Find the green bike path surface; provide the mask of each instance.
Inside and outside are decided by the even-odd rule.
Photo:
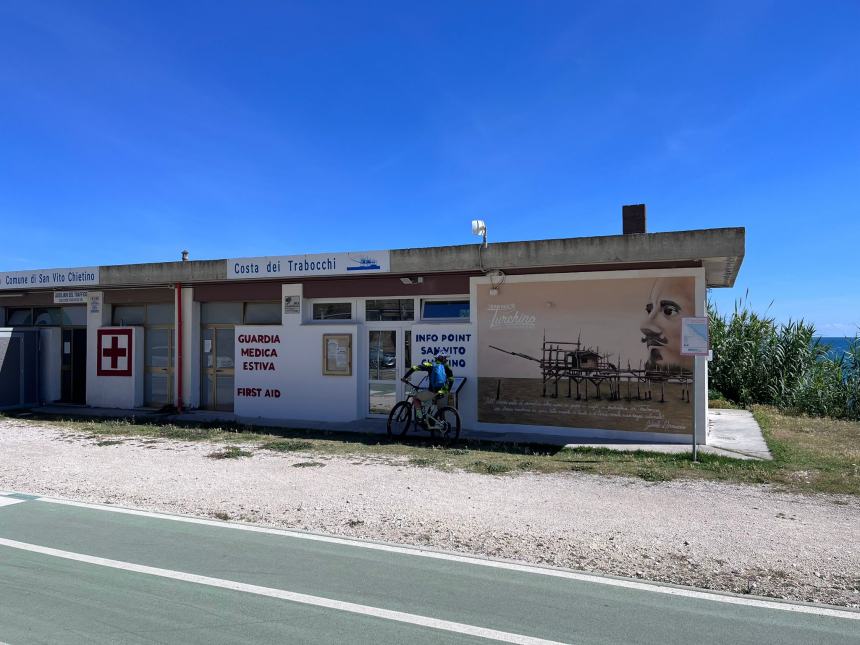
[[[76,506],[20,496],[0,498],[0,641],[8,643],[199,643],[345,643],[468,643],[549,641],[569,643],[860,643],[860,613],[803,607],[803,613],[764,606],[732,604],[709,598],[670,595],[658,589],[634,588],[560,576],[558,571],[526,567],[519,570],[435,554],[428,558],[415,551],[316,536],[237,529],[231,525]]]

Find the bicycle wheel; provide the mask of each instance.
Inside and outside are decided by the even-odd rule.
[[[439,436],[443,441],[448,442],[453,441],[459,438],[461,426],[461,422],[459,414],[455,408],[448,406],[444,406],[439,408],[435,416],[439,424],[431,427],[431,433],[433,437]]]
[[[406,401],[399,401],[392,409],[389,415],[387,423],[387,432],[390,437],[395,434],[402,436],[406,434],[412,422],[412,406],[410,402]]]

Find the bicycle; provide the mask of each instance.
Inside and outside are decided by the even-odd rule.
[[[459,438],[461,426],[460,416],[456,408],[449,406],[438,407],[433,401],[425,403],[415,397],[420,388],[409,381],[404,380],[410,390],[405,399],[395,404],[388,417],[387,430],[389,436],[397,435],[402,436],[406,435],[414,420],[416,427],[430,432],[432,438],[439,437],[446,442],[450,442]],[[416,399],[421,404],[416,408],[414,403]]]

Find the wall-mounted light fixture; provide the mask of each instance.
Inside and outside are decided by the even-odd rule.
[[[489,293],[492,297],[498,295],[500,286],[505,282],[506,276],[502,270],[497,269],[486,272],[486,276],[490,281],[490,288]]]
[[[401,277],[400,280],[403,284],[408,285],[414,285],[423,283],[423,276],[418,276],[416,277]]]

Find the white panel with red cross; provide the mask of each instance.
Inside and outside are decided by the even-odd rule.
[[[97,376],[131,376],[133,360],[133,328],[108,328],[98,330]]]

